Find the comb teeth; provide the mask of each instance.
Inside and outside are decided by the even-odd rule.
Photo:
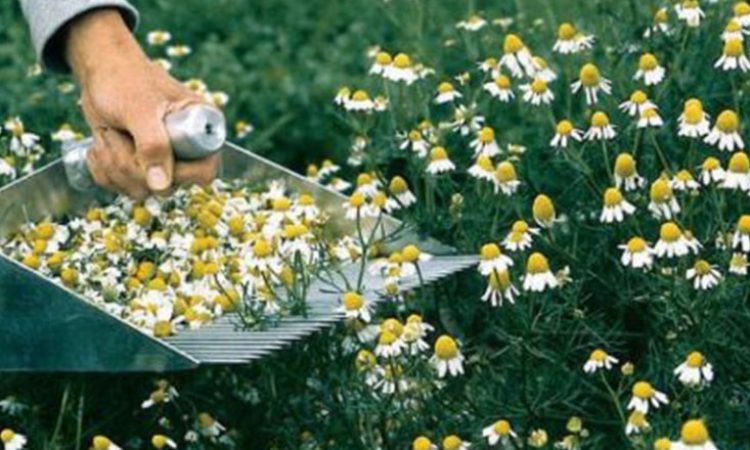
[[[264,330],[243,330],[236,318],[225,316],[202,328],[194,330],[187,330],[166,339],[170,345],[191,356],[204,364],[242,364],[265,357],[320,330],[330,327],[342,319],[343,315],[335,311],[339,304],[338,295],[330,292],[323,283],[315,283],[310,288],[309,311],[307,317],[298,316],[281,319],[277,325],[273,325]],[[477,256],[446,256],[435,257],[428,261],[420,262],[420,268],[424,283],[428,284],[463,270],[477,263]],[[382,282],[381,277],[365,274],[364,282],[371,297],[378,299]],[[413,289],[420,285],[419,277],[415,275],[401,280],[400,287],[402,291]],[[346,277],[352,277],[358,272],[358,265],[351,265],[342,269]]]

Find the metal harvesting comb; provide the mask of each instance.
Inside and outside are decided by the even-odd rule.
[[[340,294],[331,292],[322,282],[312,283],[307,297],[308,315],[283,318],[275,325],[262,330],[246,330],[230,315],[226,315],[196,330],[186,330],[165,339],[156,338],[90,302],[79,294],[53,281],[0,253],[0,351],[0,371],[89,372],[108,372],[167,371],[193,369],[203,364],[241,364],[264,357],[319,330],[333,325],[343,317],[337,310]],[[345,219],[342,205],[347,199],[342,195],[224,140],[225,130],[223,115],[212,107],[194,106],[166,117],[166,123],[176,157],[182,159],[198,158],[221,151],[222,164],[221,177],[259,183],[282,178],[290,189],[311,194],[331,218],[327,225],[335,235],[353,234],[353,224]],[[0,189],[0,239],[5,239],[25,223],[51,217],[80,214],[99,198],[90,181],[85,157],[90,141],[65,150],[64,156],[32,174],[19,179]],[[408,243],[415,243],[435,257],[419,264],[424,283],[430,283],[474,265],[477,261],[476,256],[457,256],[452,248],[429,238],[422,238],[393,217],[384,216],[381,225],[387,234],[400,229],[392,245],[396,248]],[[366,273],[364,286],[372,298],[376,298],[380,280]],[[401,280],[400,287],[405,290],[419,286],[420,280],[415,276]],[[357,273],[358,265],[343,266],[343,272],[352,278]]]

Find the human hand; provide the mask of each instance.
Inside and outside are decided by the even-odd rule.
[[[193,183],[208,184],[216,175],[219,163],[218,154],[196,161],[175,161],[164,122],[165,116],[190,104],[203,103],[203,99],[172,78],[161,66],[150,61],[139,47],[117,11],[104,9],[91,12],[75,20],[70,26],[66,43],[67,60],[81,85],[81,107],[94,139],[94,145],[88,153],[88,165],[94,181],[100,186],[119,191],[135,199],[141,199],[151,194],[167,193],[173,184]]]

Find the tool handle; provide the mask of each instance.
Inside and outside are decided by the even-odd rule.
[[[212,155],[221,149],[226,139],[226,126],[225,119],[221,111],[211,106],[205,105],[190,105],[185,108],[167,115],[165,119],[165,125],[175,157],[179,160],[186,160],[199,159]],[[69,184],[78,191],[89,191],[95,188],[95,184],[90,172],[87,161],[87,154],[94,141],[91,137],[78,141],[72,141],[64,145],[62,150],[64,167]]]

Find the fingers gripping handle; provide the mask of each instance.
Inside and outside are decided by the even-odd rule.
[[[207,105],[192,105],[170,114],[165,119],[165,124],[176,159],[183,160],[199,159],[212,155],[220,150],[226,140],[226,123],[222,112],[215,108]],[[87,164],[87,154],[93,143],[92,137],[79,141],[72,141],[62,147],[63,161],[69,184],[78,191],[87,191],[94,189],[95,185]]]

